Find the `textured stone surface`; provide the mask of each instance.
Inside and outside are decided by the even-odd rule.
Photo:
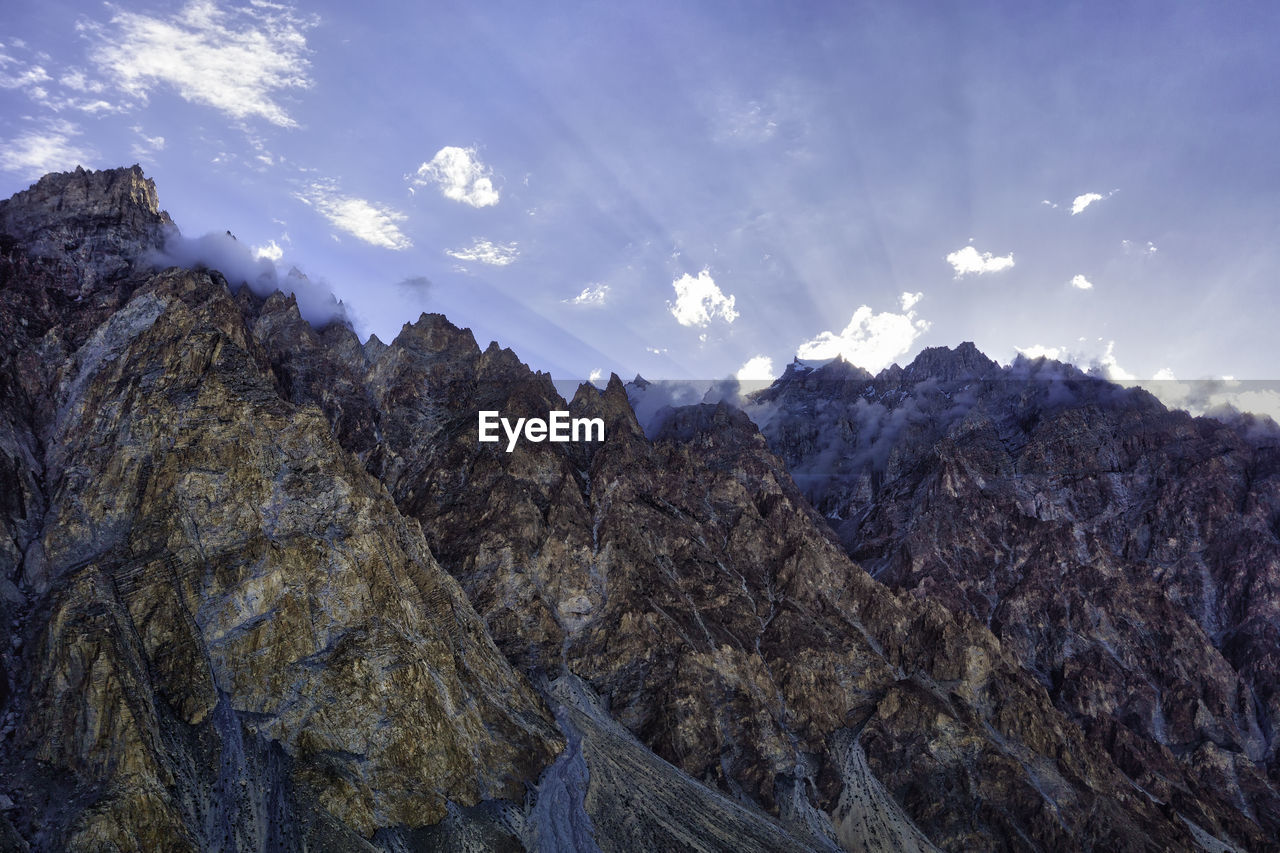
[[[721,406],[678,410],[654,442],[646,439],[616,378],[603,393],[581,388],[569,406],[574,413],[604,418],[608,440],[602,445],[520,444],[513,453],[476,443],[475,411],[492,407],[511,417],[541,415],[565,405],[545,376],[534,375],[493,344],[482,352],[468,333],[434,314],[405,329],[387,348],[366,349],[379,445],[363,455],[406,513],[421,520],[435,554],[459,580],[507,657],[529,672],[574,672],[602,696],[611,714],[649,748],[694,778],[774,812],[801,838],[817,814],[832,837],[853,845],[858,825],[894,827],[904,846],[925,835],[946,848],[1067,845],[1141,847],[1150,839],[1169,847],[1192,845],[1186,824],[1166,816],[1052,705],[1046,692],[981,624],[931,603],[899,598],[851,563],[747,418]],[[864,751],[870,774],[903,810],[862,821],[841,811],[841,795],[852,786],[850,743]],[[355,399],[342,411],[365,408]]]
[[[804,479],[808,496],[827,515],[849,553],[887,584],[978,618],[1047,690],[1055,703],[1152,799],[1202,828],[1242,846],[1265,849],[1280,830],[1280,781],[1276,761],[1280,586],[1280,435],[1250,420],[1229,424],[1168,411],[1143,391],[1126,391],[1053,362],[1022,362],[1003,370],[969,346],[925,351],[910,367],[848,380],[838,365],[813,371],[794,368],[750,406],[773,446]]]
[[[17,828],[49,849],[209,849],[216,846],[302,848],[307,815],[325,814],[348,835],[370,836],[380,827],[431,824],[445,815],[447,802],[524,796],[524,784],[557,754],[562,743],[542,702],[501,656],[453,579],[437,566],[416,523],[403,518],[379,483],[335,439],[321,411],[287,401],[226,284],[215,272],[125,270],[128,279],[92,281],[120,295],[120,305],[91,330],[75,318],[77,304],[51,304],[45,278],[20,274],[31,257],[13,245],[0,308],[5,324],[25,331],[5,360],[6,391],[15,397],[4,445],[23,451],[9,466],[27,490],[6,519],[8,539],[25,557],[5,573],[23,599],[7,613],[21,629],[5,655],[16,696],[8,703],[7,778],[22,779],[31,762],[59,779],[72,801],[58,804],[46,790],[18,790]],[[57,212],[76,202],[78,182],[108,187],[108,203],[145,204],[155,224],[154,195],[115,197],[118,181],[87,173],[70,177]],[[120,217],[126,244],[132,216]],[[141,246],[151,231],[133,234]]]

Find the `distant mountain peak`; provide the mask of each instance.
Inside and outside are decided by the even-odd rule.
[[[904,371],[904,377],[917,381],[930,378],[948,381],[982,377],[999,370],[999,365],[981,352],[973,342],[966,341],[953,348],[945,347],[933,347],[922,350]]]

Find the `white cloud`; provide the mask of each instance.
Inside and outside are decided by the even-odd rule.
[[[588,378],[589,382],[594,384],[603,377],[603,373],[601,369],[597,368],[590,371]]]
[[[161,150],[165,148],[166,142],[165,138],[159,135],[155,136],[147,136],[141,126],[133,126],[131,129],[140,136],[143,142],[148,149],[155,150]]]
[[[478,159],[476,149],[447,146],[439,150],[430,162],[424,162],[418,169],[413,182],[417,185],[437,184],[445,197],[477,208],[495,205],[499,202],[499,191],[492,185],[491,170]]]
[[[770,381],[775,378],[775,375],[772,358],[760,354],[750,359],[734,374],[739,381],[761,380]]]
[[[1012,253],[1005,256],[993,256],[991,252],[980,253],[973,246],[969,245],[947,255],[945,260],[953,266],[956,278],[969,274],[982,274],[1001,271],[1015,265]]]
[[[675,304],[667,303],[669,310],[681,325],[705,327],[717,316],[730,324],[740,315],[735,309],[735,297],[722,292],[707,269],[703,268],[696,278],[686,273],[671,283],[677,295]]]
[[[412,243],[400,230],[396,223],[405,220],[405,215],[385,206],[338,193],[330,183],[314,183],[307,192],[296,197],[313,207],[335,226],[370,244],[394,250],[403,250],[411,247]]]
[[[1121,383],[1130,382],[1137,377],[1119,365],[1114,353],[1115,341],[1108,341],[1099,355],[1096,347],[1086,346],[1076,350],[1055,346],[1051,347],[1038,344],[1027,347],[1014,347],[1018,352],[1032,360],[1042,357],[1075,365],[1090,374]],[[1081,343],[1085,343],[1085,338],[1079,338]],[[1098,344],[1103,340],[1099,337]]]
[[[1020,353],[1029,359],[1034,360],[1043,357],[1052,360],[1063,361],[1067,359],[1069,354],[1065,349],[1058,347],[1048,347],[1036,344],[1025,348],[1021,347],[1015,347],[1016,351]]]
[[[1110,192],[1103,194],[1092,192],[1079,195],[1073,200],[1071,210],[1071,215],[1076,215],[1082,212],[1093,203],[1107,199],[1114,195],[1119,190],[1111,190]]]
[[[917,318],[916,313],[912,308],[904,309],[905,313],[899,314],[888,312],[874,314],[869,306],[863,305],[855,311],[848,325],[838,334],[828,331],[822,332],[814,338],[800,345],[796,355],[802,359],[824,360],[840,355],[846,360],[875,374],[889,365],[899,356],[909,351],[915,340],[931,326],[928,322]]]
[[[474,261],[497,266],[504,266],[513,262],[518,256],[517,243],[502,244],[480,239],[476,239],[471,247],[450,250],[446,250],[446,254],[457,259],[467,261]]]
[[[156,152],[165,149],[166,141],[163,136],[147,136],[139,125],[131,128],[142,140],[131,145],[131,152],[136,159],[143,160],[147,159]]]
[[[237,119],[260,118],[282,127],[297,126],[276,99],[284,90],[310,87],[305,32],[315,21],[297,17],[288,7],[263,0],[252,0],[249,6],[224,10],[208,0],[193,0],[174,16],[162,18],[117,9],[108,26],[86,22],[78,26],[93,42],[89,58],[127,95],[145,103],[154,89],[171,86],[185,100],[213,107]]]
[[[33,65],[14,75],[0,74],[0,88],[7,89],[26,89],[30,94],[33,90],[43,93],[43,89],[38,86],[52,79],[42,66]],[[4,62],[0,67],[9,64]]]
[[[1108,380],[1121,381],[1136,379],[1135,375],[1120,367],[1114,355],[1115,341],[1109,341],[1103,354],[1096,362],[1097,366]]]
[[[581,293],[574,297],[569,299],[562,300],[565,304],[599,306],[605,304],[609,286],[604,284],[595,284],[584,288]]]
[[[73,170],[77,165],[88,165],[97,155],[91,151],[83,148],[73,142],[73,138],[80,135],[79,129],[69,122],[61,120],[45,121],[39,129],[30,130],[0,145],[0,170],[17,173],[26,178],[37,178],[49,172]]]
[[[1072,203],[1071,214],[1076,215],[1080,213],[1095,201],[1099,201],[1104,199],[1103,195],[1096,193],[1086,193],[1076,197]]]
[[[265,258],[277,263],[283,257],[283,251],[279,245],[273,239],[265,246],[254,248],[254,256],[258,259]]]
[[[1092,289],[1093,285],[1083,274],[1076,274],[1069,282],[1072,287],[1082,290]]]
[[[646,347],[645,350],[651,354],[658,355],[664,354],[668,352],[668,348],[664,348]]]
[[[104,85],[99,81],[88,78],[82,70],[74,68],[62,76],[59,81],[64,87],[80,92],[91,93],[100,93],[105,89]]]
[[[908,292],[903,292],[900,297],[901,310],[908,311],[914,307],[923,297],[923,292],[912,293]]]

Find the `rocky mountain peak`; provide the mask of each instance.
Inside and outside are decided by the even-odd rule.
[[[167,213],[160,210],[155,184],[136,166],[91,172],[78,167],[75,171],[46,175],[28,189],[0,202],[0,233],[12,244],[20,244],[28,256],[70,262],[77,271],[77,283],[83,291],[94,288],[99,281],[116,279],[150,260],[151,254],[162,248],[167,231],[174,226]]]
[[[424,348],[428,351],[439,353],[447,350],[470,355],[479,355],[481,351],[470,329],[456,327],[444,315],[435,313],[422,313],[416,322],[405,324],[391,345],[412,348]]]
[[[970,378],[978,378],[986,376],[999,369],[999,365],[979,351],[974,342],[963,342],[953,349],[946,347],[933,347],[924,349],[904,371],[904,377],[914,382],[929,378],[945,381],[955,381]]]

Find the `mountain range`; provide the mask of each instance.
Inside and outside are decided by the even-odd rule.
[[[1280,434],[1268,420],[1199,418],[1045,358],[1001,367],[969,344],[930,350],[874,376],[848,363],[794,364],[770,387],[735,401],[668,408],[650,423],[637,420],[645,383],[582,384],[566,401],[551,378],[438,314],[425,314],[390,341],[361,340],[344,321],[312,326],[291,294],[258,292],[210,264],[163,265],[176,229],[137,167],[50,175],[0,205],[0,726],[0,848],[18,850],[1275,850],[1280,829]],[[533,418],[558,410],[605,421],[604,442],[484,444],[476,440],[479,410]]]

